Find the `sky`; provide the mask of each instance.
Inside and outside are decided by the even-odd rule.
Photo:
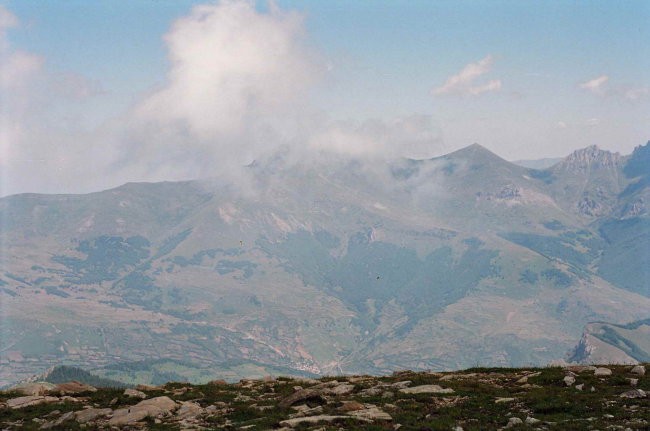
[[[280,149],[289,149],[297,160],[308,161],[330,153],[371,160],[401,157],[428,158],[478,143],[509,160],[565,156],[576,149],[591,145],[626,154],[650,139],[650,2],[644,1],[339,1],[268,1],[110,0],[0,0],[0,196],[24,192],[75,193],[100,190],[130,181],[158,181],[220,176],[235,178],[241,166]]]

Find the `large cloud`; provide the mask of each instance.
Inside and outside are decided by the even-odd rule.
[[[170,65],[166,84],[139,103],[133,114],[129,138],[125,145],[125,158],[152,159],[149,169],[168,173],[181,165],[181,176],[195,176],[217,162],[220,170],[237,169],[260,153],[275,148],[295,125],[291,123],[306,101],[309,90],[318,77],[320,70],[305,43],[302,15],[282,11],[272,5],[268,13],[258,12],[252,2],[224,1],[216,4],[195,6],[189,15],[176,21],[165,37]]]
[[[11,108],[2,113],[3,137],[2,150],[12,155],[1,160],[4,176],[2,195],[25,191],[50,192],[85,192],[115,186],[128,181],[156,181],[217,177],[238,185],[247,182],[242,167],[254,160],[262,160],[281,149],[291,162],[308,163],[316,161],[325,153],[360,158],[365,157],[430,156],[440,148],[441,133],[430,117],[417,115],[393,120],[372,120],[357,122],[332,120],[311,103],[310,95],[326,75],[327,64],[307,41],[302,14],[282,10],[271,4],[267,11],[258,10],[253,1],[224,1],[194,7],[188,15],[175,21],[164,37],[169,63],[165,82],[145,95],[121,115],[95,129],[67,126],[60,116],[51,117],[68,105],[83,106],[83,99],[102,95],[102,88],[94,81],[72,73],[52,73],[42,58],[5,47],[1,53],[16,65],[2,68],[5,74],[0,82],[0,91],[17,95]],[[17,19],[5,9],[0,9],[0,36],[7,29],[18,25]]]

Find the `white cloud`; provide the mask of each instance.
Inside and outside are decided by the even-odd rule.
[[[417,159],[429,158],[440,154],[443,144],[442,132],[430,116],[422,115],[413,115],[406,117],[396,118],[390,121],[375,119],[367,120],[361,123],[349,122],[340,122],[333,124],[327,124],[309,137],[308,148],[312,150],[329,152],[356,157],[371,158],[388,158],[405,157]]]
[[[564,129],[568,127],[567,123],[563,121],[558,121],[556,125],[557,128]]]
[[[591,127],[599,125],[601,122],[601,120],[597,118],[589,118],[591,119],[587,119],[585,122],[586,125]]]
[[[165,38],[171,65],[166,86],[141,103],[136,112],[143,120],[164,123],[179,121],[197,138],[211,138],[218,135],[238,133],[248,126],[248,121],[253,117],[275,114],[306,93],[317,72],[302,41],[303,18],[295,13],[285,13],[273,6],[268,14],[259,13],[252,2],[224,1],[218,4],[195,6],[189,15],[176,21]]]
[[[481,94],[500,90],[502,85],[501,80],[491,80],[484,84],[475,84],[476,80],[491,70],[494,61],[492,56],[489,55],[475,63],[471,63],[465,66],[459,73],[448,78],[444,85],[433,89],[432,94],[437,96],[442,95],[476,96]]]
[[[603,75],[587,81],[580,84],[580,88],[581,88],[596,94],[604,94],[604,88],[608,81],[609,81],[609,77],[606,75]]]
[[[213,4],[195,6],[188,15],[175,21],[165,37],[170,65],[166,84],[137,104],[130,117],[119,166],[131,175],[161,179],[193,178],[204,175],[214,175],[237,170],[257,157],[282,145],[296,128],[313,85],[325,71],[305,44],[303,16],[295,12],[286,12],[271,4],[267,13],[257,11],[253,1],[226,1]]]
[[[580,84],[579,87],[599,96],[614,100],[625,100],[629,102],[636,102],[641,101],[650,97],[650,87],[646,86],[614,85],[610,85],[608,75],[603,75]]]

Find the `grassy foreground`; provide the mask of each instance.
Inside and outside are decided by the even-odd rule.
[[[187,430],[214,429],[239,430],[293,429],[308,430],[482,430],[505,429],[572,430],[649,430],[650,424],[650,380],[643,367],[628,366],[589,367],[585,366],[511,369],[493,368],[476,368],[451,373],[415,372],[406,371],[383,377],[361,376],[324,377],[318,380],[277,377],[260,380],[244,380],[234,384],[217,381],[202,385],[171,383],[156,387],[139,387],[138,391],[119,389],[81,387],[65,394],[55,387],[30,397],[15,390],[0,394],[0,428],[8,430],[89,430],[112,429]]]

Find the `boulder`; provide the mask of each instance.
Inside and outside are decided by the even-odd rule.
[[[121,426],[131,424],[142,420],[148,417],[159,418],[171,414],[172,411],[176,409],[177,405],[173,400],[166,396],[162,396],[142,401],[129,408],[124,408],[115,410],[112,417],[109,421],[109,425],[114,426]]]
[[[112,409],[108,408],[91,408],[82,410],[75,412],[75,418],[78,423],[83,424],[93,421],[101,417],[107,416],[113,413]]]
[[[181,420],[192,420],[196,419],[204,413],[204,409],[198,404],[193,402],[181,402],[181,406],[176,413],[176,417]]]
[[[124,395],[129,397],[133,397],[142,399],[146,399],[147,395],[143,392],[138,390],[128,388],[124,391]]]
[[[576,381],[575,377],[568,375],[566,376],[565,376],[563,380],[566,386],[572,386],[575,382]]]
[[[435,393],[452,393],[455,391],[450,388],[443,388],[438,385],[432,384],[430,385],[422,385],[414,387],[401,389],[400,388],[399,392],[407,394]]]
[[[594,369],[594,375],[597,376],[608,376],[612,375],[612,370],[607,368],[601,367]]]
[[[641,365],[635,365],[630,371],[630,373],[635,374],[641,376],[645,375],[646,369],[645,371],[645,366]]]
[[[317,389],[302,389],[285,398],[281,400],[278,404],[280,408],[286,408],[291,406],[299,402],[308,401],[316,401],[320,403],[325,403],[325,401],[321,394],[321,391]]]
[[[25,396],[7,400],[6,403],[7,407],[14,409],[19,409],[35,405],[52,403],[60,401],[59,397],[45,396]]]

